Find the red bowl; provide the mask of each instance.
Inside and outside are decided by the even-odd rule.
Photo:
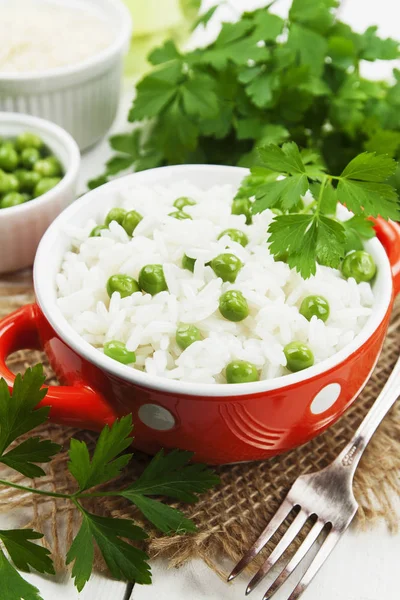
[[[42,404],[51,406],[50,418],[57,423],[98,430],[123,415],[132,412],[134,424],[134,446],[148,453],[154,453],[161,448],[178,448],[194,451],[196,459],[214,464],[264,459],[286,451],[310,440],[336,421],[355,400],[368,380],[379,356],[387,328],[395,294],[400,291],[400,228],[394,223],[376,220],[376,229],[380,242],[376,239],[367,242],[366,246],[378,265],[378,274],[374,283],[375,302],[373,313],[362,330],[350,344],[333,356],[306,370],[271,380],[244,384],[199,384],[168,380],[143,373],[116,362],[99,352],[79,336],[68,323],[57,306],[55,280],[63,255],[70,242],[64,231],[67,224],[79,225],[109,207],[117,191],[128,185],[168,184],[182,178],[205,189],[217,184],[238,185],[246,173],[245,169],[202,165],[158,168],[122,178],[93,191],[78,200],[55,220],[42,239],[35,261],[34,275],[37,303],[18,310],[0,322],[0,374],[11,387],[15,378],[6,365],[5,360],[13,351],[29,348],[44,349],[60,382],[61,387],[50,387]]]

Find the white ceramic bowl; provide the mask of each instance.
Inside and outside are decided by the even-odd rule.
[[[85,8],[105,20],[114,35],[112,44],[92,57],[76,65],[52,69],[42,72],[27,74],[12,74],[0,73],[0,111],[5,111],[26,113],[47,119],[61,126],[73,136],[82,150],[93,145],[107,133],[115,117],[119,104],[121,89],[123,62],[123,57],[129,46],[132,27],[130,12],[121,0],[52,0],[52,3],[80,8]],[[0,12],[3,5],[11,0],[0,0]]]
[[[24,204],[0,210],[0,273],[14,271],[32,265],[38,244],[42,236],[54,218],[76,198],[76,189],[80,164],[80,154],[78,146],[74,140],[66,131],[54,124],[39,118],[13,113],[0,113],[0,136],[6,138],[12,138],[26,131],[37,133],[61,162],[65,174],[60,183],[48,192],[39,197]]]

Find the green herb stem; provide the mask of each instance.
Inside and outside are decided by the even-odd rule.
[[[324,192],[326,185],[330,180],[330,176],[327,176],[321,181],[321,185],[317,201],[317,206],[315,211],[315,215],[318,216],[320,211],[321,206]]]
[[[50,497],[63,498],[71,499],[71,495],[54,492],[50,492],[20,485],[4,480],[0,480],[0,485],[17,489],[31,493]]]

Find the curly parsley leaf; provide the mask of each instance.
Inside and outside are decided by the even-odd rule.
[[[61,450],[61,446],[48,440],[42,440],[38,437],[33,437],[26,440],[5,454],[0,458],[0,462],[12,468],[26,476],[31,478],[38,477],[45,475],[45,470],[33,463],[49,463],[52,457]]]
[[[15,568],[10,564],[0,547],[0,598],[10,600],[43,600],[38,589],[23,579]]]
[[[103,428],[98,440],[91,460],[90,459],[88,448],[85,442],[72,439],[70,444],[68,469],[78,483],[80,491],[85,490],[110,480],[119,475],[122,469],[127,465],[133,454],[125,454],[117,456],[132,444],[132,414],[115,421],[111,428],[108,425]]]
[[[38,365],[30,369],[28,369],[23,376],[17,375],[14,383],[12,395],[4,379],[0,379],[0,456],[2,456],[7,447],[20,436],[30,431],[47,420],[50,409],[50,407],[44,407],[38,408],[38,404],[42,401],[46,394],[46,389],[42,388],[45,378],[42,365]]]
[[[67,555],[67,564],[74,563],[72,572],[77,590],[81,591],[90,577],[93,567],[94,552],[93,547],[93,541],[96,543],[112,576],[120,580],[124,580],[141,584],[151,584],[151,576],[150,567],[147,562],[148,557],[145,553],[126,541],[139,541],[144,539],[148,536],[141,528],[136,526],[129,520],[100,517],[92,514],[80,507],[82,514],[82,522],[80,530],[74,539]]]
[[[31,529],[0,530],[0,539],[4,545],[11,559],[17,568],[23,571],[29,572],[31,568],[41,573],[55,574],[54,567],[51,559],[49,550],[30,541],[31,540],[37,540],[43,538],[43,535]]]

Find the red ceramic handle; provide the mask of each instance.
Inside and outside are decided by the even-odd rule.
[[[374,220],[374,227],[378,238],[386,250],[392,270],[394,291],[395,296],[400,293],[400,225],[392,221],[386,221],[380,218]]]
[[[107,424],[112,424],[116,417],[113,411],[100,394],[83,384],[77,384],[70,386],[48,386],[47,393],[40,406],[51,406],[50,417],[53,422],[70,426],[98,430]],[[34,303],[23,307],[3,319],[0,323],[0,377],[4,378],[9,386],[12,387],[16,376],[9,370],[6,364],[7,357],[14,352],[23,349],[43,349],[38,333],[38,308]]]

